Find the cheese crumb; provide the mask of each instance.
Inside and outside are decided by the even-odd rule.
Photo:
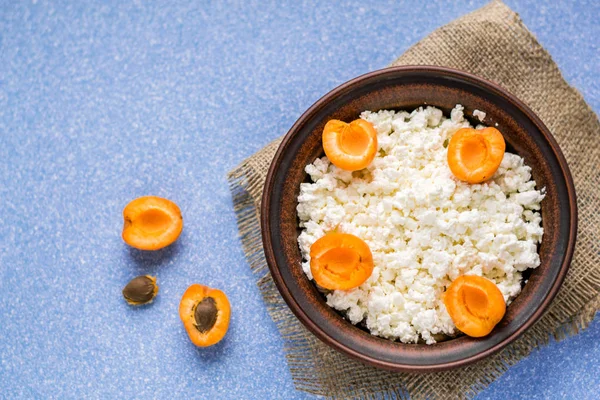
[[[477,109],[475,109],[473,113],[473,116],[477,118],[480,122],[483,122],[486,116],[486,113]]]

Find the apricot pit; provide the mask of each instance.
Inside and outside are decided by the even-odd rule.
[[[156,283],[156,278],[148,275],[142,275],[131,280],[124,288],[122,292],[124,299],[131,305],[143,305],[152,302],[155,296],[157,295],[159,287]]]

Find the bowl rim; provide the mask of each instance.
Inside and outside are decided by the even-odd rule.
[[[406,65],[388,67],[363,74],[339,85],[320,98],[301,115],[288,131],[280,143],[271,163],[266,177],[261,198],[260,217],[263,248],[266,260],[275,285],[291,311],[310,332],[327,345],[351,357],[369,365],[388,370],[411,372],[428,372],[441,371],[459,367],[476,362],[497,352],[515,340],[540,319],[560,289],[568,271],[574,253],[577,234],[578,216],[575,188],[571,173],[564,156],[556,140],[546,126],[530,107],[496,83],[467,72],[452,68],[428,65]],[[538,128],[550,145],[550,149],[555,155],[565,179],[567,190],[570,218],[568,244],[557,277],[540,305],[524,323],[502,341],[481,352],[462,359],[444,363],[423,365],[403,364],[381,360],[359,352],[333,339],[314,323],[296,301],[284,281],[277,265],[271,235],[271,221],[268,211],[271,207],[270,194],[273,189],[273,179],[277,169],[278,162],[297,129],[316,111],[345,90],[366,80],[382,75],[404,72],[414,72],[437,73],[444,75],[453,75],[461,79],[465,79],[498,92],[519,108]]]

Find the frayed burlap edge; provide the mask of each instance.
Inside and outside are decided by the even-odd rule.
[[[260,198],[267,170],[281,139],[275,140],[231,172],[229,178],[241,239],[247,259],[258,279],[258,284],[270,315],[284,338],[286,357],[296,389],[331,398],[472,398],[509,368],[536,348],[545,345],[552,339],[561,340],[586,328],[600,308],[600,239],[598,229],[600,225],[600,173],[594,160],[600,160],[600,125],[595,115],[576,90],[568,86],[551,58],[524,26],[516,14],[498,0],[487,6],[439,29],[407,51],[392,65],[413,64],[443,65],[465,70],[499,83],[527,103],[539,115],[555,136],[569,163],[576,186],[580,219],[577,246],[571,268],[560,292],[546,314],[519,339],[497,354],[475,364],[456,370],[424,375],[380,371],[361,364],[327,347],[306,330],[291,312],[279,294],[269,273],[263,253],[259,220]],[[488,43],[482,38],[474,38],[466,50],[479,46],[478,64],[464,66],[465,46],[461,49],[461,35],[472,34],[465,28],[474,23],[493,24],[507,32],[506,43]],[[520,57],[508,74],[506,66],[493,64],[515,61],[510,57]],[[541,79],[529,79],[529,68],[534,78],[536,68],[545,68]],[[519,37],[518,49],[513,48],[514,35]],[[506,52],[506,57],[498,56],[497,52]],[[485,54],[492,47],[494,54]]]

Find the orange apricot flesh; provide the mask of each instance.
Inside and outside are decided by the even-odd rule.
[[[506,311],[506,306],[503,295],[495,284],[491,281],[485,278],[477,276],[468,276],[464,275],[453,281],[446,291],[443,297],[444,303],[448,312],[457,328],[468,336],[475,337],[482,337],[488,335],[504,316]]]
[[[193,344],[199,347],[207,347],[215,344],[222,340],[228,330],[230,318],[230,304],[227,297],[222,291],[198,284],[192,284],[184,293],[180,302],[179,311],[180,318],[189,337]]]
[[[470,183],[481,183],[491,178],[501,164],[505,151],[505,142],[501,133],[495,128],[489,127],[479,130],[468,128],[463,128],[459,130],[454,134],[449,142],[447,156],[449,168],[457,179]]]
[[[318,285],[324,288],[332,290],[348,290],[359,286],[369,278],[374,268],[372,254],[368,245],[361,239],[356,236],[349,234],[333,232],[326,235],[316,241],[310,248],[310,265],[313,278]]]
[[[328,121],[324,128],[322,138],[324,151],[330,161],[339,168],[350,171],[356,171],[367,167],[373,160],[376,154],[378,148],[377,135],[376,131],[371,123],[362,119],[358,119],[348,123],[338,120],[332,120]]]
[[[132,247],[142,250],[157,250],[165,247],[173,243],[179,236],[183,227],[183,221],[180,209],[177,205],[170,200],[154,196],[143,196],[130,202],[123,210],[124,224],[122,235],[124,241]]]

